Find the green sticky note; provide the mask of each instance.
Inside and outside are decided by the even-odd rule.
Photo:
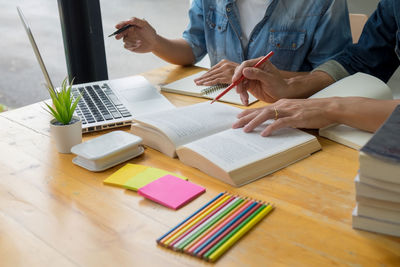
[[[187,178],[164,170],[147,166],[136,164],[131,164],[129,163],[124,166],[111,175],[102,182],[105,184],[119,186],[135,191],[151,182],[169,174],[178,177],[182,179],[187,180]]]
[[[187,180],[187,178],[181,176],[164,170],[150,167],[137,174],[136,175],[127,181],[125,182],[124,187],[128,189],[137,191],[140,188],[164,176],[169,174],[185,180]]]

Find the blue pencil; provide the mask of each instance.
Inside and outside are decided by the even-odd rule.
[[[221,234],[238,220],[242,217],[248,212],[256,205],[259,203],[255,202],[243,211],[236,217],[235,218],[216,233],[205,242],[192,253],[196,255],[201,251],[201,250],[209,244]]]
[[[179,224],[173,228],[165,234],[156,240],[157,243],[159,243],[163,238],[167,236],[176,229],[190,219],[205,208],[215,201],[225,193],[220,193],[206,204],[202,207],[187,218]]]

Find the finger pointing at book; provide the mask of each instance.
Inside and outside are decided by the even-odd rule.
[[[311,128],[313,129],[327,126],[335,122],[330,113],[325,111],[336,104],[330,99],[323,98],[321,99],[309,99],[305,100],[301,99],[282,99],[271,105],[261,108],[245,110],[238,115],[238,121],[234,123],[233,128],[239,128],[243,127],[244,132],[251,132],[259,125],[268,120],[275,120],[265,128],[261,133],[262,136],[267,136],[279,129],[287,127],[298,128]]]

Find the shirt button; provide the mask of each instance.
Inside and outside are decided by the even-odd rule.
[[[227,12],[230,12],[231,10],[230,6],[229,8],[228,6],[226,9]]]
[[[296,48],[297,47],[296,43],[292,43],[292,48]]]

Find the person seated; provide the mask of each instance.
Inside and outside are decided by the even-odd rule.
[[[357,44],[350,45],[339,55],[323,64],[308,74],[296,76],[285,80],[276,67],[268,61],[260,69],[252,68],[258,59],[245,61],[236,69],[232,80],[237,81],[242,74],[247,78],[236,87],[244,104],[248,103],[248,91],[261,100],[274,103],[262,108],[244,110],[238,117],[238,121],[234,123],[233,128],[244,127],[244,132],[250,132],[266,120],[275,119],[273,123],[269,125],[262,131],[261,135],[266,136],[283,127],[306,128],[321,128],[334,123],[344,124],[371,132],[375,131],[379,128],[400,102],[400,100],[380,100],[358,97],[337,97],[317,99],[292,99],[296,98],[306,98],[342,78],[357,72],[363,72],[378,77],[386,83],[400,65],[400,1],[392,0],[382,0],[375,11],[366,23],[359,41]]]
[[[263,56],[272,50],[276,53],[271,61],[282,71],[282,75],[292,75],[288,71],[302,72],[311,70],[341,52],[345,46],[351,43],[351,34],[347,4],[346,0],[250,0],[224,1],[208,0],[194,0],[189,11],[189,23],[181,39],[168,39],[161,36],[155,30],[146,20],[135,18],[118,23],[115,28],[119,29],[128,24],[136,26],[116,35],[116,39],[123,39],[124,47],[133,52],[142,53],[151,52],[169,63],[181,65],[195,64],[208,54],[212,68],[205,74],[194,82],[199,85],[214,85],[220,83],[230,83],[235,69],[242,61]]]

